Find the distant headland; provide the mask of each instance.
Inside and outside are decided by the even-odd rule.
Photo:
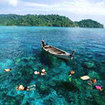
[[[80,20],[82,21],[77,21],[75,22],[69,19],[68,17],[56,15],[22,15],[8,14],[4,15],[6,14],[1,14],[0,17],[0,25],[3,26],[47,26],[62,27],[80,27],[95,28],[104,28],[104,25],[101,24],[96,21],[90,19]]]

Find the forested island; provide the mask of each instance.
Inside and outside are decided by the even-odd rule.
[[[3,26],[48,26],[63,27],[81,27],[96,28],[103,28],[104,26],[96,21],[89,19],[84,20],[77,22],[78,21],[74,22],[67,17],[63,16],[55,15],[21,15],[9,14],[5,15],[1,14],[0,17],[0,25]]]
[[[96,28],[104,28],[104,26],[96,21],[89,19],[85,19],[87,20],[78,21],[80,22],[74,22],[77,23],[79,27],[83,27]]]

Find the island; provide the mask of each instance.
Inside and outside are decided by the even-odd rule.
[[[86,27],[93,28],[104,28],[104,26],[96,21],[89,19],[85,19],[87,20],[82,20],[78,22],[74,22],[80,27],[85,27],[88,28]]]
[[[95,28],[103,28],[104,26],[96,21],[90,19],[84,20],[77,22],[77,21],[75,22],[69,19],[68,17],[56,15],[33,15],[27,14],[29,15],[24,15],[8,14],[1,14],[0,17],[0,26],[46,26],[61,27],[80,27]]]

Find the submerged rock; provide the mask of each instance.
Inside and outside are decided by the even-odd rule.
[[[93,71],[91,73],[90,71],[88,75],[92,78],[100,79],[98,78],[100,78],[97,72]]]
[[[31,64],[35,61],[35,57],[24,57],[20,58],[17,58],[15,62],[15,64],[19,65],[17,64],[22,63],[24,63],[22,62],[27,63],[31,63]]]
[[[4,69],[11,68],[12,67],[14,63],[13,60],[9,59],[7,59],[2,62],[0,62],[0,69]]]
[[[41,84],[38,90],[39,90],[39,93],[43,95],[48,95],[50,92],[50,87],[49,89],[48,85],[45,84]]]
[[[90,69],[88,68],[93,68],[95,66],[94,62],[85,62],[83,66],[85,66],[83,67]]]

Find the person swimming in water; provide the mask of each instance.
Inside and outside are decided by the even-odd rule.
[[[71,75],[75,74],[75,71],[73,70],[71,71],[70,72],[69,76],[73,76]]]
[[[95,85],[96,85],[97,81],[96,79],[91,79],[93,80],[88,81],[88,83],[90,86]]]
[[[40,72],[36,71],[33,73],[36,75],[40,75]]]
[[[43,70],[42,68],[41,72],[35,71],[34,74],[37,75],[46,75],[47,74],[44,68]]]
[[[75,72],[74,70],[71,70],[69,74],[69,80],[71,83],[72,79],[72,75],[76,73]]]
[[[42,69],[41,74],[42,75],[46,75],[46,73],[45,69]]]
[[[102,91],[103,90],[101,85],[100,87],[97,83],[97,80],[95,79],[91,79],[93,80],[88,81],[88,84],[91,86],[93,87],[91,88]]]
[[[9,72],[13,69],[10,68],[8,69],[4,69],[4,72]]]
[[[101,86],[95,85],[97,86],[93,86],[93,89],[98,89],[96,90],[102,91],[103,90]]]
[[[23,91],[27,90],[25,91],[31,90],[35,90],[36,85],[33,85],[25,87],[23,85],[19,85],[15,88],[18,90]]]

